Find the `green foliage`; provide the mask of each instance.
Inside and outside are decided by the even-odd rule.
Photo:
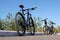
[[[43,28],[41,27],[39,27],[39,32],[43,32]]]
[[[37,20],[35,16],[33,20],[34,20],[34,25],[36,28],[37,23],[36,22]]]
[[[8,13],[8,14],[4,20],[3,21],[0,17],[0,30],[16,30],[16,29],[14,25],[14,19],[11,13]]]
[[[58,29],[56,28],[54,28],[54,33],[58,33]]]
[[[34,18],[33,21],[34,19],[34,24],[35,30],[36,32],[37,23],[36,22],[37,20],[35,16]]]
[[[16,30],[16,28],[14,24],[14,19],[11,13],[9,12],[5,19],[1,19],[0,17],[0,30]],[[41,25],[41,20],[38,16],[38,18],[34,17],[33,21],[34,19],[34,25],[36,33],[37,32],[43,32],[43,29]],[[56,33],[60,32],[60,26],[56,26],[58,27],[54,28],[54,32]],[[51,25],[50,23],[49,25]],[[27,31],[29,31],[28,29]]]
[[[2,19],[0,17],[0,30],[2,30]]]
[[[11,13],[9,13],[6,18],[6,22],[5,20],[6,24],[6,30],[16,30],[15,26],[14,25],[14,21],[13,17]]]
[[[60,26],[58,26],[58,32],[60,32]]]
[[[54,28],[54,32],[56,33],[60,33],[60,26],[56,26],[58,27]]]
[[[38,32],[42,32],[42,30],[41,21],[39,17],[38,18],[34,17],[34,21],[35,31]]]

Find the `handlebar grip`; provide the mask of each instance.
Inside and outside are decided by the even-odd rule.
[[[33,10],[34,10],[38,7],[33,7],[35,8],[30,8]]]

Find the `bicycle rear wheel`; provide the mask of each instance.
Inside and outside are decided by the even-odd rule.
[[[23,35],[25,34],[25,24],[24,26],[25,20],[23,16],[19,11],[15,16],[15,27],[16,25],[18,35],[22,36]]]
[[[33,35],[35,34],[35,29],[33,20],[30,16],[29,21],[29,25],[30,29],[29,27],[30,30],[30,34]]]
[[[49,31],[47,26],[44,26],[43,29],[44,34],[47,35],[49,34]]]
[[[51,36],[54,32],[54,27],[53,29],[51,28],[50,28],[49,33]]]

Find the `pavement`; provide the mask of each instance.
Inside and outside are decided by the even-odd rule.
[[[42,32],[36,32],[35,35],[29,35],[29,32],[26,32],[25,36],[18,36],[17,32],[16,31],[12,31],[0,30],[0,40],[60,40],[60,33],[59,33],[52,35],[44,35],[44,33]]]
[[[12,31],[0,30],[0,37],[3,36],[1,37],[8,36],[18,36],[18,33],[16,31]],[[35,35],[44,35],[43,32],[35,32]],[[30,36],[28,31],[27,33],[26,31],[25,36]]]

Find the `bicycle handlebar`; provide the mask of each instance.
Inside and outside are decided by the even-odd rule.
[[[40,21],[45,21],[49,18],[45,18],[47,19],[42,20]]]
[[[57,24],[51,21],[49,22],[52,24]]]
[[[31,8],[20,10],[21,11],[25,11],[34,10],[38,7],[33,7],[35,8]]]

